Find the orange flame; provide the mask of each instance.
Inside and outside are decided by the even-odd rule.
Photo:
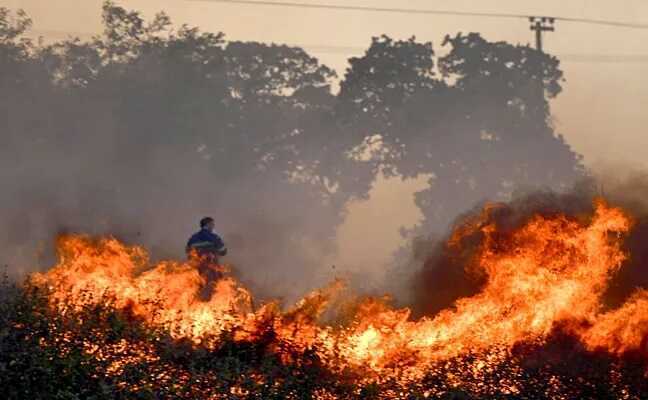
[[[216,346],[220,332],[233,330],[235,340],[254,340],[261,324],[271,323],[280,340],[304,349],[314,348],[331,369],[354,368],[380,376],[388,370],[397,371],[406,379],[421,377],[430,364],[464,354],[489,350],[488,354],[471,366],[473,375],[495,364],[517,344],[524,342],[542,342],[559,325],[568,326],[588,350],[600,349],[615,353],[643,349],[648,331],[648,291],[640,290],[618,310],[604,311],[601,299],[610,279],[624,261],[620,237],[630,229],[630,219],[619,209],[597,202],[594,215],[585,222],[564,216],[546,217],[536,216],[514,232],[503,234],[493,224],[471,223],[457,230],[448,245],[457,245],[461,236],[479,231],[484,236],[474,267],[486,276],[486,283],[478,294],[458,300],[453,307],[430,317],[412,321],[409,309],[393,309],[379,299],[365,299],[356,307],[350,323],[343,327],[330,326],[320,320],[343,285],[338,281],[323,289],[312,292],[287,311],[281,311],[277,303],[269,303],[254,309],[251,294],[232,277],[226,277],[214,283],[212,297],[202,302],[197,295],[205,282],[190,262],[162,262],[150,268],[146,252],[138,247],[129,247],[111,238],[94,240],[84,236],[65,236],[59,240],[60,263],[47,273],[34,275],[33,282],[50,287],[53,306],[71,301],[78,306],[95,301],[104,293],[114,296],[118,306],[127,306],[150,323],[166,326],[176,338],[188,338],[203,345]],[[509,392],[516,392],[512,384]]]

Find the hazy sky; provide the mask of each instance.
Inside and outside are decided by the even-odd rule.
[[[148,17],[160,10],[166,11],[177,24],[186,23],[212,31],[222,31],[231,39],[309,45],[322,62],[334,68],[342,75],[346,66],[346,59],[354,54],[354,48],[366,48],[372,36],[384,33],[400,39],[414,35],[421,40],[432,40],[437,49],[446,33],[478,31],[489,39],[526,43],[534,40],[526,20],[375,13],[225,4],[202,1],[170,0],[121,0],[117,4],[140,10]],[[575,149],[584,155],[588,164],[604,161],[620,161],[648,165],[645,153],[648,148],[648,113],[644,110],[648,101],[648,56],[641,62],[602,62],[605,58],[599,58],[576,61],[563,61],[566,79],[565,90],[554,104],[555,124]],[[577,17],[648,23],[648,0],[624,0],[615,2],[604,0],[456,0],[448,1],[416,0],[396,2],[392,0],[325,0],[309,2],[366,6],[415,8]],[[630,29],[562,22],[557,22],[556,32],[545,35],[545,51],[561,55],[648,55],[648,30]],[[33,17],[36,30],[51,31],[99,32],[101,0],[0,0],[0,5],[24,9]],[[328,50],[321,46],[341,46],[349,49]]]
[[[553,105],[556,126],[574,148],[585,156],[586,163],[591,165],[604,161],[648,165],[648,109],[648,78],[645,73],[648,67],[648,56],[641,62],[600,62],[606,58],[588,56],[631,55],[648,55],[648,34],[648,30],[630,29],[562,22],[557,22],[556,32],[545,35],[545,51],[560,55],[587,55],[586,61],[575,62],[573,56],[562,63],[566,79],[564,91]],[[366,48],[372,36],[387,34],[396,38],[404,38],[414,35],[421,41],[433,41],[436,50],[447,33],[475,31],[482,33],[487,39],[526,43],[534,41],[527,20],[375,13],[224,4],[204,1],[168,0],[120,0],[117,4],[142,11],[148,18],[161,9],[167,12],[176,24],[186,23],[210,31],[223,31],[231,40],[250,40],[304,45],[323,62],[343,75],[347,57],[357,55],[357,48]],[[648,23],[648,0],[643,0],[495,0],[417,0],[407,1],[381,0],[318,0],[309,2],[365,6],[414,8],[572,17]],[[413,207],[405,208],[402,202],[403,191],[410,193],[415,184],[391,185],[389,190],[377,185],[373,202],[353,205],[355,223],[351,220],[341,228],[342,252],[355,263],[369,263],[383,259],[398,238],[397,227],[414,223],[419,214]],[[0,6],[25,9],[34,21],[34,29],[42,31],[100,32],[100,0],[0,0]],[[364,221],[375,218],[385,218],[381,230],[374,232],[374,238],[363,241],[364,247],[357,244],[343,246],[364,231]],[[340,46],[348,49],[323,51],[322,46]],[[363,255],[354,258],[359,246]],[[400,210],[398,215],[392,214],[390,210]]]

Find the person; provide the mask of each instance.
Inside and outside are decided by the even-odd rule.
[[[211,296],[212,283],[222,277],[222,272],[220,266],[220,257],[227,255],[227,249],[222,238],[214,232],[214,219],[210,217],[205,217],[200,220],[200,230],[191,236],[188,241],[186,247],[186,252],[190,260],[193,260],[197,262],[198,271],[205,280],[205,285],[200,292],[200,297],[206,300]]]
[[[227,249],[221,237],[213,232],[215,224],[213,218],[209,217],[205,217],[200,220],[200,230],[191,236],[186,245],[186,251],[188,255],[195,253],[198,255],[206,255],[225,256],[227,253]]]

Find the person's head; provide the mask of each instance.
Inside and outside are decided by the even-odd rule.
[[[205,217],[200,220],[200,225],[201,229],[205,229],[211,231],[214,229],[214,219],[210,217]]]

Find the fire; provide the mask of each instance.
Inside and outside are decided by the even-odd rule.
[[[115,298],[117,307],[131,307],[137,315],[145,316],[152,323],[164,324],[178,337],[189,337],[198,341],[206,335],[216,335],[244,318],[251,310],[251,295],[230,276],[215,283],[214,294],[207,302],[197,301],[198,290],[203,282],[195,267],[187,263],[163,262],[148,270],[148,256],[142,248],[125,246],[113,238],[95,240],[82,236],[66,236],[59,239],[58,247],[61,263],[44,275],[34,275],[34,281],[47,284],[52,291],[52,300],[57,303],[71,300],[78,306],[99,300],[106,295]]]
[[[522,344],[542,345],[558,328],[568,332],[588,351],[602,351],[618,355],[631,351],[644,351],[648,335],[648,290],[638,290],[621,308],[606,311],[601,299],[610,281],[626,257],[621,248],[623,235],[631,229],[631,220],[623,211],[598,201],[593,215],[578,218],[561,215],[549,217],[535,216],[518,229],[505,233],[485,217],[493,208],[485,208],[483,217],[469,222],[455,231],[446,246],[459,246],[461,236],[479,232],[483,238],[475,259],[466,268],[485,276],[485,283],[478,294],[458,300],[453,307],[434,315],[415,320],[410,317],[410,309],[393,309],[383,299],[364,298],[339,313],[347,312],[345,324],[327,324],[322,316],[338,303],[333,301],[345,285],[337,280],[327,287],[313,292],[285,311],[275,302],[254,307],[251,293],[230,275],[216,282],[210,298],[202,301],[198,295],[205,282],[191,262],[162,262],[152,266],[143,248],[127,246],[112,238],[93,239],[85,236],[64,236],[58,243],[60,261],[52,270],[31,277],[35,284],[48,287],[52,307],[82,307],[111,297],[117,307],[126,308],[147,323],[166,328],[175,339],[188,339],[197,346],[218,347],[223,333],[231,332],[233,340],[240,342],[257,340],[269,326],[275,334],[276,352],[281,353],[284,345],[299,350],[313,350],[331,372],[357,371],[363,379],[417,381],[446,361],[459,357],[475,357],[462,371],[445,372],[445,379],[456,384],[490,373],[513,355],[516,346]],[[502,378],[499,384],[499,393],[517,393],[515,381]],[[104,351],[89,344],[85,351],[92,354]],[[117,345],[122,352],[127,347],[124,342]]]

